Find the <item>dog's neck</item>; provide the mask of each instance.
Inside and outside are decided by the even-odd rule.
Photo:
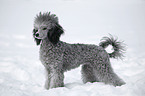
[[[52,46],[52,44],[48,38],[47,37],[41,40],[41,47],[44,46],[42,47],[48,46]]]
[[[45,38],[41,40],[41,46],[40,44],[41,48],[46,49],[44,48],[48,49],[48,46],[50,48],[54,47],[52,48],[57,47],[61,46],[60,45],[60,40],[57,44],[53,44],[48,38],[48,37]]]

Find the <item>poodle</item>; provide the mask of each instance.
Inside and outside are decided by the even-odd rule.
[[[45,88],[48,89],[59,87],[63,87],[64,85],[64,72],[78,67],[81,65],[82,68],[81,71],[83,83],[92,82],[90,83],[97,82],[104,82],[105,84],[109,84],[115,86],[120,86],[125,84],[125,82],[117,76],[114,72],[111,66],[109,57],[110,58],[120,58],[123,56],[124,46],[122,46],[122,42],[117,41],[117,39],[114,39],[112,36],[108,37],[104,37],[102,41],[100,42],[99,46],[91,44],[71,44],[61,41],[60,42],[60,37],[64,32],[64,30],[58,21],[58,17],[54,14],[50,14],[50,12],[42,13],[41,12],[35,17],[34,22],[33,36],[35,40],[37,45],[40,45],[40,60],[44,66],[46,71],[47,76],[45,84]],[[104,50],[108,45],[112,45],[114,50],[112,53],[108,53]]]

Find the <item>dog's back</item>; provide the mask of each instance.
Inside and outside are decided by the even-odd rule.
[[[64,69],[69,70],[77,67],[81,65],[82,64],[86,64],[88,62],[94,62],[95,59],[96,61],[97,57],[98,59],[97,54],[101,54],[102,52],[102,54],[107,56],[107,54],[109,58],[109,56],[105,50],[100,46],[95,45],[91,44],[71,44],[65,43],[62,45],[66,45],[64,46],[63,59]]]

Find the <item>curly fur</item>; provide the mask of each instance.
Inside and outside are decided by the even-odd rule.
[[[123,53],[125,52],[125,46],[123,46],[123,43],[116,40],[118,39],[114,39],[112,35],[111,34],[109,39],[109,37],[104,37],[102,38],[102,42],[100,42],[99,46],[102,46],[104,48],[108,47],[108,45],[112,45],[114,50],[114,52],[110,53],[109,54],[110,58],[116,58],[114,59],[118,58],[122,59],[124,57]]]
[[[41,14],[40,12],[40,14],[36,16],[34,23],[33,38],[34,36],[37,45],[40,45],[40,60],[44,66],[46,70],[47,76],[45,84],[45,88],[47,89],[65,86],[64,85],[63,79],[64,81],[64,72],[78,67],[82,64],[82,69],[81,71],[82,75],[82,79],[84,83],[91,82],[104,82],[105,84],[109,84],[115,86],[120,86],[126,83],[116,75],[113,70],[111,66],[109,58],[112,57],[114,58],[122,56],[122,52],[123,48],[121,44],[121,42],[119,42],[115,39],[112,37],[110,38],[105,36],[104,41],[100,42],[100,46],[88,44],[70,44],[59,40],[60,36],[64,33],[63,28],[59,25],[58,20],[58,18],[53,14],[47,13]],[[110,44],[114,47],[114,52],[110,54],[107,53],[104,48],[105,48]]]

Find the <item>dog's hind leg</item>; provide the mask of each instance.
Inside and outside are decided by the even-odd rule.
[[[93,65],[96,70],[95,69],[96,76],[99,80],[100,82],[104,82],[106,84],[110,84],[114,86],[120,86],[125,84],[125,82],[116,75],[116,72],[115,74],[111,66],[110,61],[108,56],[105,56],[105,54],[101,54],[98,58],[97,56],[97,59],[95,63]],[[102,55],[104,56],[101,56]]]
[[[84,83],[91,82],[91,83],[96,82],[98,81],[96,77],[95,76],[93,67],[92,67],[88,64],[84,64],[86,65],[82,65],[82,70],[81,71],[82,75],[82,79]]]

